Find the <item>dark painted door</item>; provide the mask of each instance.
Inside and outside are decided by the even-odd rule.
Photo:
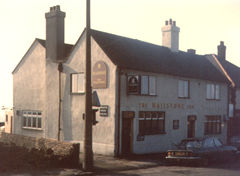
[[[122,154],[123,156],[127,156],[131,154],[132,152],[132,142],[133,138],[132,140],[133,132],[133,118],[127,116],[126,117],[126,113],[124,113],[125,115],[123,115],[122,122]]]
[[[188,116],[188,125],[187,129],[188,127],[187,132],[187,137],[190,138],[194,138],[195,136],[195,126],[196,116]]]

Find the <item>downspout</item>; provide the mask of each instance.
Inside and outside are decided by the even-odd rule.
[[[118,97],[117,108],[118,113],[117,118],[118,118],[117,121],[118,119],[117,124],[117,152],[116,156],[118,157],[120,153],[120,113],[121,115],[120,111],[121,95],[121,68],[118,67],[118,95],[117,99]]]
[[[229,120],[226,120],[227,128],[227,137],[226,135],[227,139],[226,138],[227,141],[227,145],[229,143],[229,139],[230,127],[229,129],[230,122],[228,121],[230,121],[229,115],[229,110],[230,98],[229,94],[230,94],[231,85],[226,86],[228,87],[227,90],[227,117],[225,118],[229,119]]]
[[[61,106],[62,102],[61,91],[61,73],[63,70],[63,68],[62,63],[60,63],[58,64],[59,78],[59,107],[58,122],[58,141],[60,141],[61,126]]]

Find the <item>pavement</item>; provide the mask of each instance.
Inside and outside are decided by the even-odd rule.
[[[146,155],[133,155],[128,157],[122,158],[115,158],[110,156],[96,155],[94,157],[94,171],[100,172],[104,172],[106,171],[110,172],[117,171],[129,170],[140,169],[158,166],[161,165],[163,165],[164,154],[150,154]]]
[[[127,171],[139,169],[143,169],[150,168],[163,165],[163,161],[164,155],[162,154],[158,154],[138,155],[134,155],[123,158],[117,158],[112,156],[108,156],[96,154],[94,154],[94,166],[92,170],[87,172],[84,172],[81,166],[82,161],[83,159],[81,153],[80,155],[80,164],[78,168],[54,168],[35,170],[30,169],[25,169],[21,170],[21,169],[13,171],[12,172],[9,170],[5,172],[0,172],[0,176],[71,176],[94,175],[103,175],[108,174],[113,175],[117,175],[117,173],[123,171]]]
[[[60,168],[46,171],[43,173],[38,173],[40,174],[35,173],[32,175],[50,176],[54,175],[69,176],[96,175],[94,174],[101,175],[107,174],[116,175],[113,173],[117,173],[121,171],[127,171],[132,170],[149,168],[158,166],[163,165],[163,161],[164,155],[162,154],[158,154],[138,155],[134,155],[129,157],[121,158],[117,158],[110,156],[99,155],[95,154],[94,157],[94,167],[92,171],[84,172],[81,167],[80,165],[80,168]],[[82,158],[80,158],[80,162],[82,163]]]

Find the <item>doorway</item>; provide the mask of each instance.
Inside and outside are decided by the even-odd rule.
[[[125,111],[123,112],[122,113],[122,142],[121,140],[122,146],[122,154],[123,156],[127,156],[131,155],[132,151],[133,135],[133,120],[134,116],[135,116],[133,111]]]
[[[188,116],[188,121],[187,125],[188,123],[187,128],[188,128],[187,131],[187,138],[194,138],[195,136],[195,126],[196,116],[195,115],[192,115]]]

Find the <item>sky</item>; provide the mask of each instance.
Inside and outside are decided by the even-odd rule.
[[[196,54],[208,54],[217,53],[217,46],[222,40],[227,47],[226,54],[227,60],[240,67],[240,19],[240,0],[143,0],[91,0],[91,28],[98,30],[153,43],[158,45],[162,45],[162,34],[161,29],[164,25],[166,20],[173,19],[180,28],[179,39],[179,50],[186,51],[191,48],[196,50]],[[75,44],[84,29],[86,22],[85,12],[86,6],[86,0],[43,0],[39,1],[31,0],[0,0],[0,84],[0,107],[12,107],[12,72],[36,38],[45,39],[45,13],[49,11],[50,7],[60,5],[62,11],[66,12],[65,23],[65,43]]]

